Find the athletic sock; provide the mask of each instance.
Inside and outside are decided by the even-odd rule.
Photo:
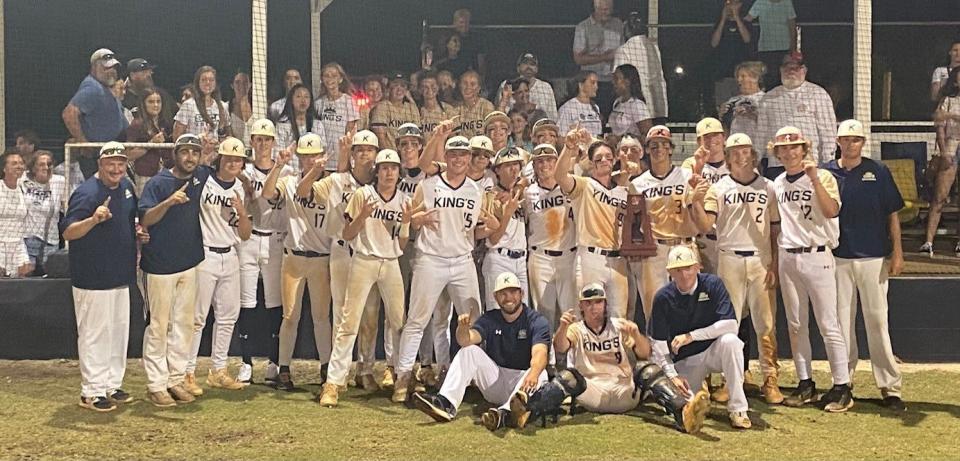
[[[283,308],[278,306],[267,310],[270,321],[270,333],[269,357],[270,363],[279,364],[279,350],[280,330],[283,318]]]
[[[738,337],[744,344],[743,353],[744,371],[749,370],[750,351],[751,337],[752,339],[750,323],[745,317],[740,324],[738,332]]]
[[[241,308],[237,325],[238,331],[238,335],[241,339],[240,344],[241,348],[242,360],[244,364],[252,365],[252,359],[251,355],[252,345],[250,341],[250,333],[254,321],[253,316],[255,309],[251,308]]]

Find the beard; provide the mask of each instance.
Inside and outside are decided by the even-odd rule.
[[[785,88],[792,90],[797,88],[801,86],[804,80],[799,78],[782,78],[782,83]]]

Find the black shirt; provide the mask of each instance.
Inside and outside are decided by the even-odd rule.
[[[693,293],[685,295],[680,292],[675,283],[671,282],[660,289],[655,295],[651,317],[651,335],[654,340],[670,342],[676,337],[713,324],[720,320],[736,319],[729,296],[720,278],[714,274],[700,273]],[[700,341],[694,341],[680,348],[678,354],[672,354],[673,362],[704,352],[716,339]]]
[[[529,369],[532,356],[532,346],[536,344],[543,344],[550,348],[551,336],[550,328],[546,319],[536,311],[524,304],[523,311],[517,319],[511,323],[507,323],[499,309],[487,311],[473,324],[472,329],[476,330],[483,339],[482,346],[490,358],[500,367],[518,370],[524,370]]]

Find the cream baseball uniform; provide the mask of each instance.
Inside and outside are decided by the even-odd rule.
[[[576,228],[577,252],[576,276],[577,280],[577,292],[590,283],[601,283],[605,287],[612,316],[627,317],[629,309],[628,302],[627,262],[619,255],[623,217],[626,206],[627,188],[617,185],[609,188],[591,177],[573,176],[574,187],[567,195],[571,201]]]
[[[699,255],[704,272],[717,273],[718,250],[717,249],[717,235],[715,229],[705,234],[697,236],[697,244],[700,251]],[[725,161],[713,163],[705,163],[701,172],[701,177],[711,185],[715,184],[723,178],[729,175],[729,169]],[[695,162],[695,157],[689,157],[682,163],[681,167],[692,172]]]
[[[261,170],[251,163],[245,166],[244,173],[249,180],[253,191],[247,209],[252,218],[253,228],[250,239],[241,243],[239,247],[241,298],[241,308],[255,308],[257,304],[257,292],[258,278],[262,276],[264,289],[264,302],[267,309],[281,306],[282,302],[280,292],[280,276],[284,235],[281,231],[284,227],[282,210],[277,209],[262,197],[262,189],[269,171]],[[280,174],[281,178],[295,173],[291,167],[285,165]]]
[[[626,326],[624,319],[612,317],[607,319],[599,332],[593,332],[582,320],[571,324],[567,330],[567,338],[570,342],[570,348],[567,353],[568,365],[580,372],[586,379],[586,390],[577,398],[577,402],[589,411],[599,413],[623,413],[636,407],[639,403],[641,395],[634,392],[633,372],[626,346],[628,338],[625,334]]]
[[[495,245],[488,237],[486,241],[487,253],[483,259],[482,268],[485,289],[484,310],[498,309],[499,307],[494,296],[494,288],[497,276],[506,271],[517,275],[523,293],[529,293],[527,274],[527,235],[525,209],[520,205],[509,218],[506,231]],[[494,213],[497,217],[501,216],[506,203],[494,199]],[[506,193],[512,195],[512,191],[509,191],[497,183],[493,190],[494,194]]]
[[[377,319],[379,312],[379,303],[366,303],[374,285],[378,287],[385,304],[386,336],[392,337],[394,344],[398,343],[404,315],[404,289],[398,258],[402,255],[401,242],[409,237],[409,224],[401,224],[404,205],[411,200],[398,190],[390,197],[382,197],[373,185],[366,185],[356,191],[348,203],[344,218],[352,221],[360,212],[363,205],[369,201],[375,203],[372,214],[364,220],[362,231],[351,241],[353,253],[348,276],[343,313],[337,327],[328,375],[330,382],[339,385],[345,385],[362,316]],[[373,309],[365,311],[364,303]]]
[[[576,249],[577,245],[573,209],[569,199],[563,195],[558,184],[551,189],[544,188],[538,182],[534,182],[525,189],[523,208],[527,221],[529,258],[527,262],[530,291],[533,307],[547,319],[552,330],[557,327],[561,313],[577,305],[576,271],[570,270],[576,266]]]
[[[835,262],[831,250],[838,245],[839,233],[839,218],[828,218],[824,216],[816,199],[813,183],[805,172],[790,176],[783,172],[774,182],[781,220],[781,232],[778,239],[779,251],[779,270],[781,290],[784,302],[794,361],[799,380],[812,379],[811,370],[812,354],[809,335],[809,310],[806,306],[811,302],[829,361],[834,385],[846,384],[850,382],[847,353],[838,318],[835,269]],[[817,177],[831,198],[841,204],[836,180],[828,170],[817,170]]]
[[[384,99],[372,110],[370,124],[370,129],[381,128],[385,129],[386,136],[378,136],[381,148],[397,149],[396,143],[397,129],[405,123],[412,123],[419,126],[421,122],[420,113],[415,104],[405,101],[399,104],[394,104],[387,99]]]
[[[484,134],[484,118],[496,109],[494,105],[488,100],[481,98],[472,106],[462,103],[458,108],[456,115],[460,115],[459,135],[469,138],[475,136]]]
[[[765,376],[776,376],[778,371],[775,324],[776,318],[776,289],[766,289],[765,282],[767,270],[772,261],[771,246],[771,226],[779,226],[780,219],[773,182],[758,174],[751,182],[745,184],[739,182],[731,176],[725,176],[708,190],[703,206],[705,211],[716,216],[715,227],[717,235],[717,274],[723,282],[730,297],[738,322],[749,312],[757,335],[761,370]]]
[[[697,249],[694,238],[698,232],[688,208],[689,198],[693,191],[689,184],[692,171],[682,168],[672,167],[670,171],[662,178],[655,176],[650,169],[631,181],[634,193],[641,194],[644,198],[651,225],[651,230],[657,242],[657,252],[655,256],[644,258],[639,261],[630,262],[630,269],[641,298],[645,321],[649,323],[654,294],[669,281],[669,275],[666,269],[667,254],[676,245],[687,245],[697,254]]]

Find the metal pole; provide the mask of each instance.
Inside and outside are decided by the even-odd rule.
[[[266,116],[267,108],[267,75],[266,71],[267,59],[267,9],[266,0],[251,0],[252,26],[252,54],[251,58],[252,70],[251,74],[253,99],[252,104],[253,118],[258,119]]]
[[[871,84],[872,22],[872,0],[854,0],[854,30],[853,50],[854,72],[853,78],[854,118],[863,122],[866,133],[870,133],[870,123],[872,118],[871,103],[872,89]],[[862,155],[869,157],[873,156],[870,147],[870,143],[865,143]]]
[[[0,0],[0,147],[6,148],[5,135],[6,124],[5,117],[5,46],[4,39],[5,33],[4,0]]]
[[[658,39],[659,26],[659,0],[649,0],[648,5],[648,37],[656,43]]]
[[[310,4],[311,24],[311,75],[312,91],[316,94],[317,90],[322,87],[321,68],[322,70],[321,49],[322,45],[321,38],[321,13],[334,0],[311,0]]]

